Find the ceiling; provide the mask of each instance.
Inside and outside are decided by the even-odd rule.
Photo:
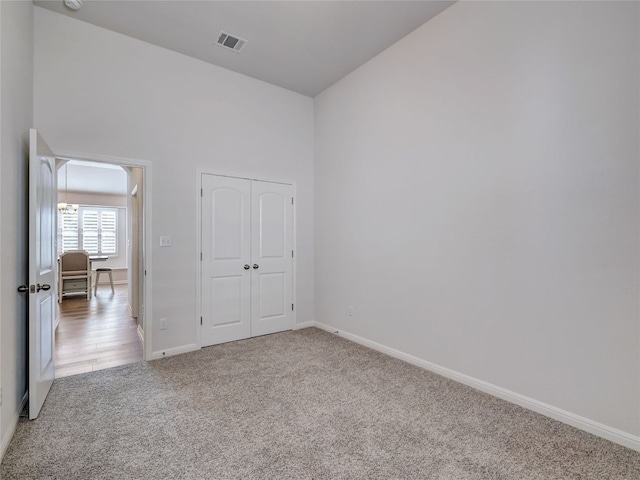
[[[34,4],[201,60],[309,96],[313,97],[399,40],[454,3],[453,1],[403,1],[381,1],[356,0],[350,1],[251,1],[171,0],[167,1],[111,0],[83,0],[83,5],[77,12],[67,8],[61,0],[35,0]],[[221,30],[248,40],[240,54],[220,47],[215,43]]]
[[[67,192],[85,193],[105,195],[126,195],[127,191],[127,174],[120,166],[102,163],[73,160],[70,160],[58,170],[58,193],[64,195],[66,185]]]

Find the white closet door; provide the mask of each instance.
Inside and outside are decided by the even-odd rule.
[[[252,269],[249,268],[251,247],[251,184],[249,180],[202,174],[202,345],[205,346],[247,338],[251,335],[250,311],[251,279]]]
[[[292,292],[293,212],[292,200],[293,196],[293,186],[252,180],[252,207],[251,212],[252,234],[252,266],[251,337],[293,329]]]

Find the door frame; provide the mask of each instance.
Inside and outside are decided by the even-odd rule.
[[[143,360],[148,361],[152,359],[153,346],[152,341],[153,324],[152,277],[153,264],[152,257],[152,240],[153,236],[152,229],[152,165],[151,161],[138,159],[64,151],[56,151],[55,155],[56,159],[69,160],[90,161],[100,163],[107,163],[124,167],[138,167],[143,169],[143,189],[144,193],[143,210],[144,221],[143,225],[144,233],[143,249],[144,253],[144,289],[142,293],[144,300],[143,323],[144,321],[143,337],[144,347]]]
[[[203,175],[211,175],[238,179],[258,181],[289,185],[293,187],[293,195],[294,199],[292,228],[294,256],[292,260],[292,300],[295,306],[297,302],[297,260],[298,256],[297,243],[297,217],[296,213],[297,203],[297,185],[295,181],[269,178],[260,178],[239,174],[217,172],[206,169],[197,169],[196,176],[195,196],[196,200],[196,249],[195,253],[196,271],[196,316],[194,320],[194,325],[196,332],[196,344],[198,348],[203,348],[201,323],[202,315],[202,264],[201,260],[202,244],[202,184],[201,180]],[[293,316],[293,329],[296,330],[297,320],[297,313],[298,309],[294,307]]]

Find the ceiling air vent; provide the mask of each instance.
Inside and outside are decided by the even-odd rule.
[[[232,50],[236,52],[240,52],[245,45],[246,45],[247,41],[236,36],[231,35],[223,31],[221,31],[216,43],[220,46],[224,48]]]

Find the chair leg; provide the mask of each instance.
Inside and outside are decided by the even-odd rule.
[[[98,284],[101,272],[96,272],[96,275],[94,287],[94,295],[98,296],[97,295],[97,292]]]
[[[107,273],[109,274],[109,278],[112,294],[114,294],[115,293],[113,280],[112,276],[112,272],[110,271]]]

